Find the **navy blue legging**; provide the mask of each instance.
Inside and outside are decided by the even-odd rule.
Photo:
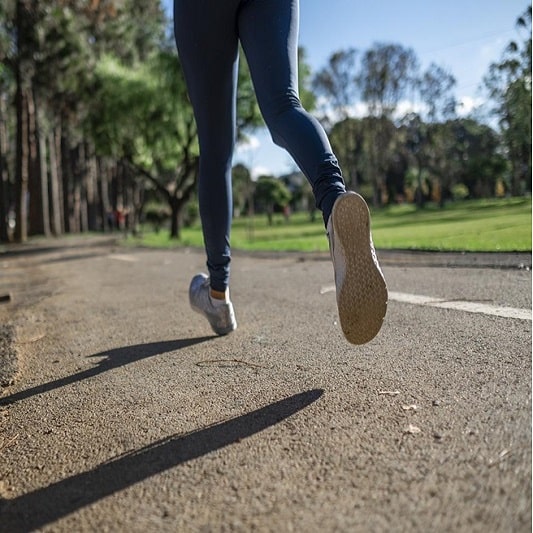
[[[316,203],[327,223],[335,199],[346,190],[339,167],[325,132],[318,122],[302,108],[298,94],[298,42],[299,0],[174,0],[174,18],[176,42],[197,124],[200,150],[200,167],[198,181],[199,203],[211,288],[223,292],[229,284],[230,236],[232,213],[231,169],[236,133],[236,100],[238,61],[238,45],[240,41],[247,59],[260,109],[274,142],[288,151],[312,185]]]

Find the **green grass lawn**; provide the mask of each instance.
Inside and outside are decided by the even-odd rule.
[[[530,198],[510,198],[449,203],[444,209],[434,206],[418,209],[411,205],[393,206],[372,211],[372,227],[374,241],[377,249],[403,249],[457,251],[531,251],[532,223]],[[252,218],[241,218],[234,221],[232,233],[232,245],[234,249],[265,251],[328,251],[328,245],[320,213],[313,224],[306,213],[296,213],[287,223],[280,214],[274,218],[274,224],[268,227],[265,215]],[[169,239],[168,230],[163,230],[157,234],[148,230],[139,238],[129,238],[128,244],[161,247],[192,246],[203,246],[200,225],[183,229],[180,241]]]

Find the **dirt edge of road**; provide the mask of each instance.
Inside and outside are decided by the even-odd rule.
[[[16,340],[15,327],[11,324],[0,324],[0,388],[8,387],[14,383],[18,369],[18,357],[16,345]]]

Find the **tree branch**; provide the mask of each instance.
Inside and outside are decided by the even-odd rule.
[[[140,174],[149,180],[153,184],[154,184],[157,190],[164,195],[167,200],[169,200],[171,195],[167,188],[160,183],[159,180],[148,171],[142,167],[134,163],[128,159],[123,158],[123,160],[127,166],[131,168],[134,171]]]

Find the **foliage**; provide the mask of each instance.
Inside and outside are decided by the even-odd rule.
[[[242,140],[246,137],[245,133],[246,131],[263,124],[263,121],[255,95],[248,64],[244,53],[241,53],[239,59],[237,98],[237,132],[238,138]]]
[[[417,83],[421,99],[426,108],[428,122],[434,122],[451,118],[455,115],[456,102],[451,92],[456,84],[455,78],[443,68],[433,62],[419,79]]]
[[[311,69],[307,61],[307,55],[305,49],[299,46],[298,51],[298,71],[299,93],[300,100],[304,108],[308,110],[314,110],[316,103],[316,97],[312,89],[311,84],[312,84]]]
[[[57,234],[94,229],[106,230],[109,213],[125,211],[127,225],[132,229],[143,214],[152,217],[143,204],[157,196],[171,220],[171,236],[178,237],[183,226],[192,223],[196,215],[195,193],[199,153],[194,119],[174,44],[168,41],[168,24],[159,0],[62,0],[58,2],[40,2],[36,0],[4,0],[0,6],[0,241],[10,239],[7,221],[17,214],[16,236],[23,241],[27,233]],[[305,108],[312,110],[319,102],[348,186],[364,192],[377,205],[414,200],[420,208],[433,200],[443,206],[445,201],[467,193],[469,198],[525,194],[531,189],[531,7],[516,22],[522,39],[510,43],[501,60],[490,67],[485,82],[498,124],[498,131],[474,118],[457,118],[454,96],[455,80],[451,73],[434,63],[421,73],[413,50],[394,43],[378,43],[366,50],[338,50],[313,79],[303,48],[299,50],[300,97]],[[271,223],[274,212],[292,201],[292,207],[311,205],[309,184],[286,178],[290,191],[278,180],[261,179],[256,185],[243,165],[233,169],[234,213],[253,213],[254,205],[266,212]],[[237,118],[239,140],[262,123],[244,54],[240,55]],[[403,102],[415,95],[420,105],[415,112],[400,117]]]
[[[370,116],[381,118],[391,118],[396,109],[399,102],[416,78],[418,66],[417,58],[413,50],[397,44],[385,43],[378,43],[364,53],[361,63],[361,70],[358,80],[361,87],[363,100],[367,105]]]
[[[250,209],[252,208],[253,204],[252,198],[254,190],[254,185],[252,181],[250,172],[247,167],[242,164],[236,164],[232,170],[232,182],[233,202],[234,216],[239,216],[245,211],[246,205]]]
[[[324,97],[329,104],[334,108],[335,119],[341,122],[349,117],[358,92],[358,82],[356,66],[358,52],[354,47],[349,49],[336,51],[330,56],[328,64],[319,71],[315,76],[313,82],[313,87],[318,94]]]
[[[511,193],[520,194],[527,190],[531,191],[531,168],[532,104],[531,82],[532,78],[531,55],[531,4],[527,9],[517,20],[517,27],[523,31],[524,38],[522,42],[511,41],[508,46],[500,62],[492,64],[485,79],[485,84],[489,91],[494,107],[493,111],[498,119],[508,158],[511,165]]]
[[[502,178],[507,168],[506,162],[502,155],[498,153],[499,139],[495,131],[486,125],[480,124],[471,119],[457,120],[451,124],[453,137],[455,141],[455,157],[458,161],[456,174],[456,179],[467,187],[470,198],[491,197],[495,194],[496,181]]]
[[[153,203],[153,202],[144,206],[144,221],[152,225],[154,231],[158,234],[161,228],[170,217],[169,209],[159,203]]]
[[[280,180],[270,176],[262,176],[259,177],[255,186],[254,197],[254,201],[259,208],[265,211],[270,225],[272,224],[272,218],[275,208],[283,208],[287,206],[291,199],[291,194],[286,185]]]
[[[169,205],[172,215],[171,235],[178,238],[184,208],[195,190],[199,154],[193,113],[188,101],[185,83],[176,54],[162,49],[157,55],[153,56],[149,64],[141,64],[135,69],[125,67],[112,57],[101,62],[97,71],[99,103],[91,125],[97,151],[103,155],[116,157],[125,161],[132,172],[140,178],[147,179]]]

